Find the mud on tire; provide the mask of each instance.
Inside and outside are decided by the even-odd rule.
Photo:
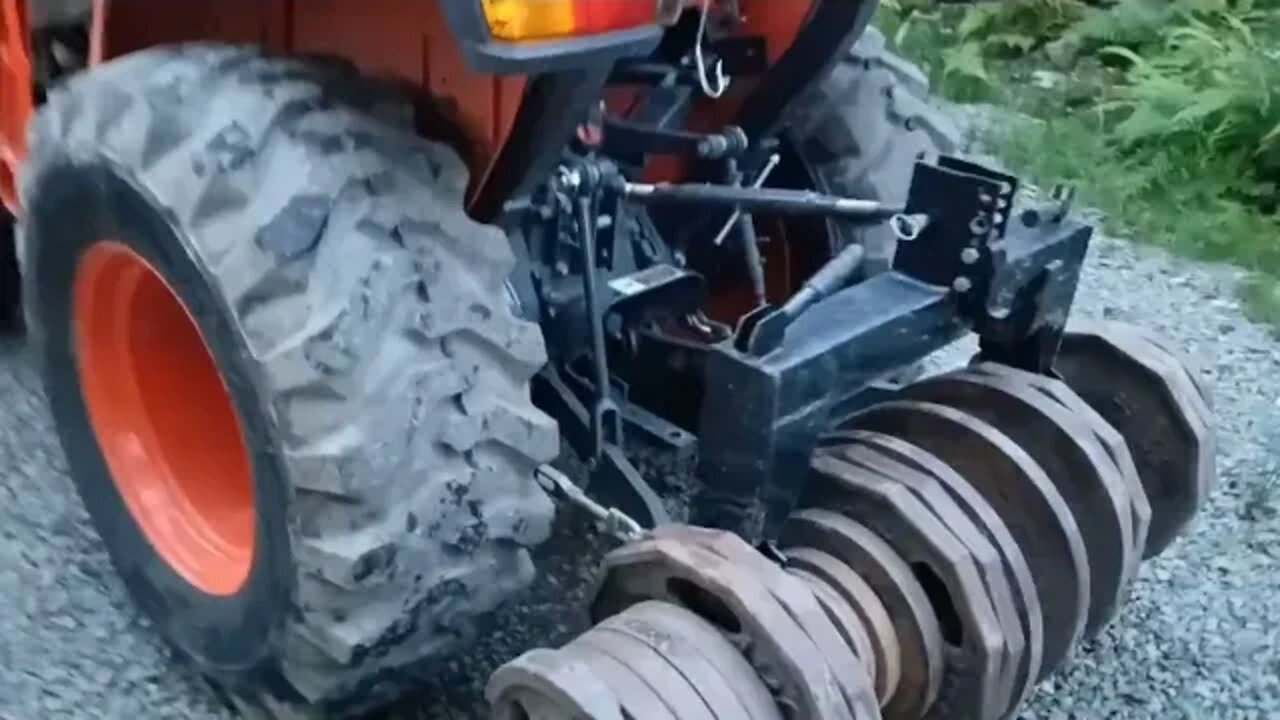
[[[531,473],[559,451],[557,426],[530,403],[528,381],[546,360],[540,329],[514,315],[504,284],[516,261],[501,231],[471,221],[462,210],[468,172],[452,150],[414,136],[410,111],[342,63],[266,58],[251,50],[209,45],[142,51],[80,76],[56,91],[33,125],[31,158],[22,185],[25,288],[45,369],[45,385],[74,480],[126,586],[169,641],[224,689],[271,704],[304,702],[334,714],[399,693],[397,670],[465,643],[479,618],[532,580],[529,548],[547,537],[553,510]],[[154,265],[193,316],[228,389],[251,457],[256,541],[249,579],[232,596],[209,595],[183,580],[156,553],[125,510],[92,431],[77,377],[70,296],[76,261],[87,247],[107,238],[123,243]]]
[[[905,201],[916,160],[934,161],[938,155],[957,152],[962,134],[944,111],[929,102],[929,82],[921,69],[888,50],[883,33],[870,26],[847,57],[835,67],[831,74],[802,100],[794,112],[793,141],[821,189],[839,195],[898,203]],[[838,228],[841,241],[861,243],[867,251],[864,267],[868,275],[889,268],[896,241],[886,226],[863,227],[844,224]]]

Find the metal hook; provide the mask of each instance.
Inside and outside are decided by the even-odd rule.
[[[695,58],[699,84],[704,94],[709,98],[717,99],[724,95],[731,83],[731,78],[724,72],[724,63],[723,59],[717,59],[714,70],[715,74],[714,78],[709,77],[704,52],[707,24],[710,11],[711,0],[703,0],[699,27],[695,44]]]

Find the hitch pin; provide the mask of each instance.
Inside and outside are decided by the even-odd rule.
[[[766,164],[750,187],[754,189],[761,189],[780,162],[780,154],[774,153],[770,157]],[[742,215],[741,207],[736,207],[728,220],[714,239],[714,246],[721,246],[732,230],[736,226]]]
[[[605,532],[625,542],[636,539],[644,533],[644,528],[632,518],[616,508],[602,506],[594,501],[575,483],[566,475],[550,465],[541,465],[535,471],[535,478],[542,489],[554,498],[563,500],[585,512],[603,525]]]

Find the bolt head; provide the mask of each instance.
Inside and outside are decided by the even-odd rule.
[[[953,290],[959,293],[968,293],[972,288],[972,283],[969,278],[961,276],[956,278],[953,282],[952,286]]]
[[[991,218],[985,213],[981,213],[973,218],[970,224],[969,228],[971,235],[979,237],[985,236],[992,229]]]
[[[971,265],[977,262],[980,257],[979,251],[975,248],[965,248],[961,253],[960,258],[962,262],[967,265]]]

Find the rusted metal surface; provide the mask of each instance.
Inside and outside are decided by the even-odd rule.
[[[680,605],[718,626],[765,680],[784,715],[822,720],[853,720],[834,673],[825,662],[814,662],[822,656],[815,643],[754,573],[701,546],[670,538],[651,538],[620,548],[605,557],[606,573],[592,605],[592,615],[598,622],[644,600],[662,600]]]
[[[889,543],[909,564],[929,596],[938,617],[944,641],[945,674],[937,701],[927,715],[939,718],[960,717],[995,718],[1009,706],[1013,669],[1021,660],[1012,655],[1000,623],[971,553],[945,525],[902,485],[869,468],[853,464],[843,457],[842,448],[829,448],[818,453],[813,460],[815,500],[822,509],[836,511],[863,524]],[[1010,632],[1021,634],[1015,623]]]
[[[941,405],[911,401],[896,401],[877,405],[851,419],[851,426],[896,436],[922,448],[946,462],[987,500],[1013,535],[1025,557],[1036,585],[1044,623],[1044,646],[1042,674],[1062,664],[1082,636],[1089,603],[1089,568],[1084,544],[1069,507],[1045,473],[1026,452],[1000,431],[967,413]]]
[[[1191,417],[1199,422],[1205,429],[1208,435],[1210,447],[1207,455],[1211,461],[1217,456],[1213,453],[1216,436],[1213,432],[1213,419],[1212,398],[1203,375],[1189,364],[1188,358],[1172,349],[1167,342],[1144,329],[1138,329],[1135,335],[1163,357],[1166,363],[1174,368],[1176,375],[1171,381],[1178,386],[1177,396],[1185,399]],[[1217,476],[1211,472],[1203,477],[1207,494],[1211,491]]]
[[[874,688],[877,702],[882,702],[888,696],[882,689],[876,673],[876,652],[863,622],[851,605],[824,580],[804,571],[789,566],[788,573],[805,582],[836,629],[844,643],[849,647],[865,670]]]
[[[1208,494],[1215,474],[1213,441],[1208,406],[1187,370],[1172,356],[1127,326],[1113,323],[1081,323],[1065,334],[1055,367],[1061,378],[1125,438],[1152,507],[1152,518],[1143,557],[1151,557],[1160,553],[1185,529]]]
[[[593,628],[573,641],[570,646],[588,648],[610,657],[627,668],[659,696],[661,704],[678,720],[718,720],[699,692],[672,662],[645,640],[643,635],[628,631],[626,625],[615,624],[611,625],[606,622]]]
[[[897,438],[869,431],[847,430],[832,434],[827,442],[843,446],[846,458],[877,470],[901,483],[932,510],[972,552],[985,581],[1001,624],[1006,628],[1006,640],[1013,648],[1020,635],[1024,644],[1020,649],[1021,663],[1014,668],[1010,711],[1027,698],[1041,674],[1043,650],[1043,621],[1033,577],[1018,544],[990,504],[952,468],[925,450]],[[1008,630],[1016,624],[1021,633]]]
[[[486,688],[486,696],[493,710],[493,720],[561,720],[565,718],[589,718],[593,720],[624,720],[622,708],[614,691],[592,666],[591,659],[569,652],[535,649],[500,667],[491,677]]]
[[[1205,420],[1212,419],[1213,397],[1201,366],[1179,350],[1166,338],[1145,327],[1110,321],[1073,321],[1069,327],[1073,330],[1082,328],[1086,330],[1091,326],[1095,328],[1104,325],[1124,328],[1129,332],[1151,343],[1168,355],[1170,359],[1186,373],[1204,404]]]
[[[805,632],[821,653],[813,662],[825,662],[833,673],[851,713],[858,718],[870,718],[879,716],[879,704],[872,687],[871,679],[864,664],[843,640],[828,614],[822,607],[808,584],[786,572],[781,566],[771,561],[736,535],[726,532],[680,525],[662,526],[652,532],[653,537],[674,540],[699,545],[719,555],[727,561],[754,574]]]
[[[674,666],[698,692],[718,720],[781,720],[780,714],[759,677],[727,639],[705,621],[681,607],[668,603],[650,601],[633,606],[625,612],[607,619],[601,626],[632,633],[646,641]]]
[[[1151,520],[1151,507],[1128,447],[1122,436],[1100,415],[1062,381],[1044,376],[1028,375],[1027,379],[1039,393],[1058,403],[1087,426],[1093,438],[1103,449],[1109,462],[1121,479],[1125,496],[1129,502],[1130,521],[1132,533],[1131,545],[1135,550],[1131,557],[1125,580],[1126,587],[1130,585],[1139,570]]]
[[[657,720],[680,720],[664,700],[664,695],[657,690],[625,664],[618,660],[612,654],[599,650],[596,639],[590,639],[589,632],[558,652],[581,657],[612,690],[624,712],[624,717],[631,718],[645,717]]]
[[[984,363],[972,368],[925,380],[905,388],[905,395],[913,399],[932,402],[959,409],[992,425],[1018,444],[1046,473],[1071,510],[1087,552],[1090,571],[1090,603],[1085,632],[1092,636],[1112,620],[1123,599],[1126,580],[1138,549],[1134,547],[1131,509],[1123,478],[1094,438],[1086,421],[1075,416],[1035,389],[1036,375],[1010,367]]]
[[[1022,602],[1023,594],[1035,598],[1035,589],[1029,571],[1025,572],[1025,591],[1015,589],[1016,580],[1001,552],[988,536],[995,534],[981,528],[949,493],[944,484],[920,468],[900,461],[895,451],[881,447],[881,443],[905,445],[905,452],[918,454],[940,474],[949,474],[952,483],[965,490],[995,523],[1000,535],[1012,550],[1012,555],[1025,571],[1025,563],[1015,542],[988,504],[957,475],[938,460],[918,449],[882,435],[861,431],[846,431],[837,434],[846,440],[830,447],[847,461],[896,483],[940,521],[955,538],[977,571],[1001,628],[1007,657],[1002,678],[1002,689],[1007,700],[1006,709],[1012,711],[1029,692],[1039,670],[1043,651],[1042,633],[1038,602],[1033,600],[1036,622],[1032,623],[1031,614]]]
[[[901,651],[892,621],[880,598],[864,579],[834,556],[812,548],[788,548],[786,552],[787,566],[791,571],[828,587],[842,598],[859,618],[870,646],[871,655],[860,655],[866,662],[870,662],[877,696],[882,706],[886,704],[896,689],[901,678],[902,666]]]
[[[780,541],[785,552],[792,548],[815,548],[835,557],[863,577],[881,599],[893,623],[901,654],[901,676],[896,690],[883,709],[884,716],[892,720],[919,720],[931,708],[938,697],[944,671],[942,632],[927,595],[905,560],[870,529],[836,512],[818,509],[806,509],[795,514],[785,523]]]

